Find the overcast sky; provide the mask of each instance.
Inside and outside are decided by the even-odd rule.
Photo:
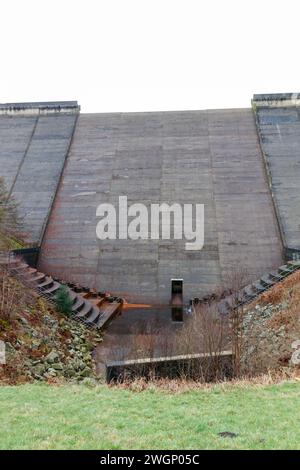
[[[299,40],[300,2],[289,0],[282,1],[250,0],[70,0],[1,0],[0,6],[1,20],[0,34],[1,38],[1,102],[65,100],[78,100],[83,112],[138,111],[198,109],[234,107],[248,107],[253,93],[276,92],[300,92]]]

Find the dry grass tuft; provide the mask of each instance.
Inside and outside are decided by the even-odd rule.
[[[283,283],[279,283],[271,289],[260,296],[259,303],[262,305],[266,305],[270,304],[275,305],[279,303],[284,299],[286,291],[284,286]]]
[[[246,376],[230,380],[224,380],[217,382],[209,382],[211,383],[190,380],[182,378],[180,379],[154,379],[150,381],[142,378],[109,385],[110,388],[118,388],[133,391],[138,393],[147,390],[154,391],[159,390],[174,394],[197,390],[205,390],[220,389],[223,391],[231,390],[232,388],[237,387],[246,389],[250,386],[261,388],[270,385],[274,385],[289,382],[300,382],[300,370],[287,367],[283,367],[279,370],[270,370],[266,373],[251,377]]]

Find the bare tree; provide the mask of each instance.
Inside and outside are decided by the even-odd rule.
[[[9,195],[5,185],[4,179],[0,177],[0,251],[5,251],[12,248],[20,238],[20,231],[22,222],[18,214],[18,210],[17,205],[13,197]]]

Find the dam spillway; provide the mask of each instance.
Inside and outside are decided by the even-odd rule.
[[[256,110],[248,109],[138,113],[82,114],[76,102],[64,102],[23,105],[0,105],[0,175],[4,177],[8,188],[18,201],[25,220],[28,238],[32,244],[40,246],[39,269],[53,276],[105,291],[110,291],[134,301],[166,304],[171,299],[171,279],[183,279],[184,300],[209,294],[221,288],[236,271],[242,268],[253,280],[283,263],[284,248],[299,248],[299,208],[297,191],[300,175],[287,167],[291,161],[295,171],[299,165],[297,150],[298,126],[298,104],[286,97],[282,98],[280,108],[270,104],[273,95],[259,95],[253,102],[260,102]],[[195,252],[185,250],[185,240],[99,240],[96,236],[96,210],[99,204],[106,203],[116,204],[120,195],[126,195],[129,203],[142,203],[148,206],[154,203],[205,204],[204,248]],[[286,156],[285,163],[279,158]],[[289,117],[282,118],[280,113]]]

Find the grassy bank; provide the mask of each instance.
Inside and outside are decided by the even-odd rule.
[[[173,394],[160,390],[148,390],[138,393],[127,390],[102,386],[91,388],[83,385],[65,386],[51,386],[44,384],[0,387],[0,449],[220,449],[300,449],[300,382],[261,387],[253,386],[233,386],[223,389],[219,386],[206,390],[193,390],[182,393]],[[235,438],[219,437],[218,433],[227,431],[237,434]]]

